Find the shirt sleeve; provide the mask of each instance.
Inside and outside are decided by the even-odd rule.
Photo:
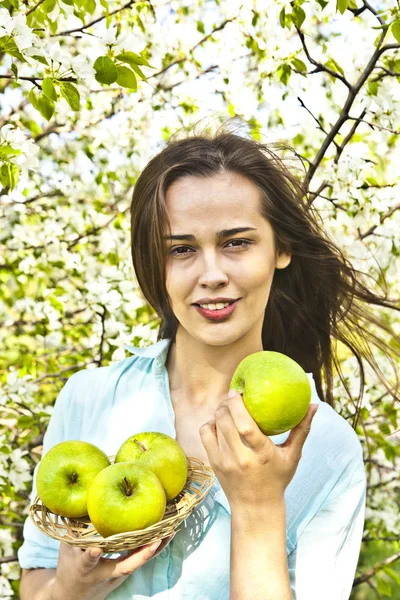
[[[363,459],[359,453],[347,466],[343,475],[299,537],[296,547],[288,556],[288,564],[293,600],[349,600],[359,557],[364,526],[366,498],[366,477]]]
[[[18,558],[21,568],[29,569],[40,568],[57,568],[60,542],[49,537],[42,533],[34,524],[28,514],[24,524],[23,533],[24,542],[18,551]],[[43,439],[43,443],[42,458],[55,445],[69,438],[67,429],[73,396],[74,374],[69,378],[57,397],[49,423]],[[33,476],[32,489],[30,497],[30,505],[34,500],[37,494],[36,487],[36,477],[40,461],[35,467]]]

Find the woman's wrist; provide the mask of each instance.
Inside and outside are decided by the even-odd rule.
[[[96,591],[92,589],[88,591],[71,589],[70,587],[65,585],[57,580],[56,576],[50,589],[50,596],[45,600],[71,600],[72,597],[75,600],[105,600],[106,596],[103,591]]]

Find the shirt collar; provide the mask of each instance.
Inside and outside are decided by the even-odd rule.
[[[158,359],[158,361],[165,365],[166,358],[170,344],[171,344],[172,338],[165,338],[145,348],[141,348],[131,345],[125,343],[124,348],[133,354],[144,357],[154,359],[152,358]]]

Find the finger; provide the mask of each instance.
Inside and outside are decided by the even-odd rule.
[[[138,569],[164,549],[166,545],[170,542],[171,536],[163,540],[162,539],[157,547],[154,543],[143,546],[138,549],[135,549],[133,554],[129,556],[114,560],[110,560],[110,564],[104,564],[102,565],[105,571],[104,578],[118,578],[133,574]]]
[[[102,555],[102,549],[98,547],[88,547],[84,552],[80,552],[81,565],[84,571],[88,571],[92,570],[98,563],[100,558]]]
[[[231,454],[237,459],[242,451],[243,453],[243,445],[230,411],[230,407],[224,403],[221,403],[215,411],[215,417],[218,435],[218,442],[220,447],[220,451],[226,454]]]
[[[242,395],[236,391],[236,394],[223,401],[222,404],[228,406],[236,429],[241,440],[246,446],[254,450],[256,450],[264,448],[266,441],[266,437],[262,432],[257,424],[250,414],[245,405]]]
[[[305,442],[310,432],[313,419],[315,415],[318,410],[318,404],[310,404],[306,414],[300,423],[290,431],[290,433],[287,439],[283,444],[279,445],[279,447],[284,448],[291,448],[296,455],[301,456],[302,450]]]
[[[215,419],[211,419],[211,420],[202,425],[199,429],[200,438],[207,453],[208,457],[210,461],[210,465],[213,466],[218,456],[219,448],[216,430],[216,426]]]

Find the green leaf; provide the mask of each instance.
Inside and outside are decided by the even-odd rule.
[[[287,85],[288,81],[289,81],[292,69],[291,69],[290,65],[285,64],[281,64],[277,71],[277,74],[281,82],[285,85]]]
[[[47,297],[49,298],[48,299],[54,308],[60,312],[62,314],[64,314],[64,306],[61,301],[54,296],[55,295],[51,295]]]
[[[304,21],[306,17],[305,11],[300,7],[300,6],[296,5],[293,8],[292,13],[292,17],[293,21],[298,28],[300,29],[302,24]]]
[[[392,588],[389,582],[377,576],[376,579],[377,586],[378,590],[379,593],[386,596],[390,598],[392,598]]]
[[[42,93],[38,96],[37,100],[38,106],[38,110],[43,117],[48,121],[50,120],[53,115],[55,111],[55,104]]]
[[[18,79],[18,69],[16,65],[14,64],[16,63],[12,63],[11,68],[11,69],[15,76],[16,80]]]
[[[109,252],[107,255],[107,260],[108,260],[110,264],[117,266],[119,265],[120,261],[120,254],[116,252]]]
[[[113,83],[117,80],[118,74],[117,68],[115,64],[108,56],[102,56],[97,58],[93,66],[96,72],[95,78],[99,83],[109,84]]]
[[[46,58],[42,56],[38,55],[34,55],[30,57],[36,60],[41,63],[47,66],[49,66],[49,64]]]
[[[281,27],[284,28],[285,26],[285,7],[283,7],[280,12],[279,17]]]
[[[131,66],[134,71],[145,81],[147,82],[147,78],[142,71],[138,65],[136,65],[132,64]]]
[[[35,89],[36,88],[32,87],[29,94],[29,99],[33,107],[37,110],[39,110],[38,98],[37,97],[35,93]]]
[[[116,58],[122,61],[127,63],[131,66],[133,66],[133,64],[142,65],[146,66],[150,68],[156,68],[152,66],[151,66],[147,60],[141,56],[136,54],[132,52],[121,52]]]
[[[396,20],[392,23],[391,27],[391,31],[396,40],[400,43],[400,20]]]
[[[60,81],[60,93],[66,100],[70,106],[74,111],[78,111],[81,109],[80,100],[80,95],[78,90],[75,85],[69,82],[64,82]]]
[[[127,67],[123,66],[117,66],[118,76],[116,82],[118,84],[122,87],[132,89],[135,91],[137,90],[137,80],[135,75],[133,71]]]
[[[307,67],[304,62],[297,58],[295,58],[291,61],[296,70],[303,72],[305,72],[307,71]]]
[[[0,168],[0,181],[3,185],[5,187],[9,186],[10,190],[13,190],[16,186],[18,182],[19,176],[19,170],[16,164],[8,163],[4,163]]]
[[[367,85],[368,91],[372,96],[376,96],[378,92],[378,83],[379,82],[375,81],[368,80]]]
[[[13,4],[8,0],[2,0],[4,1],[0,1],[0,6],[6,8],[10,13],[12,12]]]
[[[107,17],[109,14],[109,5],[108,0],[100,0],[100,1],[101,6],[105,9],[105,13]]]
[[[327,67],[334,71],[339,72],[344,76],[344,72],[342,68],[336,61],[334,58],[331,58],[325,63]]]
[[[342,15],[347,9],[349,4],[349,0],[337,0],[336,8],[336,12],[339,10]]]
[[[55,7],[57,0],[44,0],[44,1],[41,6],[45,14],[48,14],[52,12]]]
[[[9,35],[4,36],[0,37],[0,52],[2,51],[11,55],[26,63],[28,62],[21,53],[18,48],[14,40],[14,38]]]
[[[47,77],[43,79],[42,86],[42,90],[45,96],[49,99],[53,101],[57,101],[58,97],[56,91],[56,90],[52,81],[51,78]]]
[[[205,33],[204,23],[202,21],[198,20],[197,23],[197,27],[196,25],[197,31],[198,31],[203,34]]]
[[[324,0],[317,0],[318,3],[321,7],[323,9],[327,6],[329,2]]]
[[[400,585],[400,575],[388,566],[384,566],[383,569],[395,582],[398,585]]]
[[[13,147],[7,144],[8,145],[1,145],[0,148],[0,160],[4,160],[4,157],[9,156],[15,156],[21,154],[21,150],[13,148]]]
[[[92,15],[95,11],[96,7],[96,3],[95,0],[85,0],[83,8],[87,12]]]

